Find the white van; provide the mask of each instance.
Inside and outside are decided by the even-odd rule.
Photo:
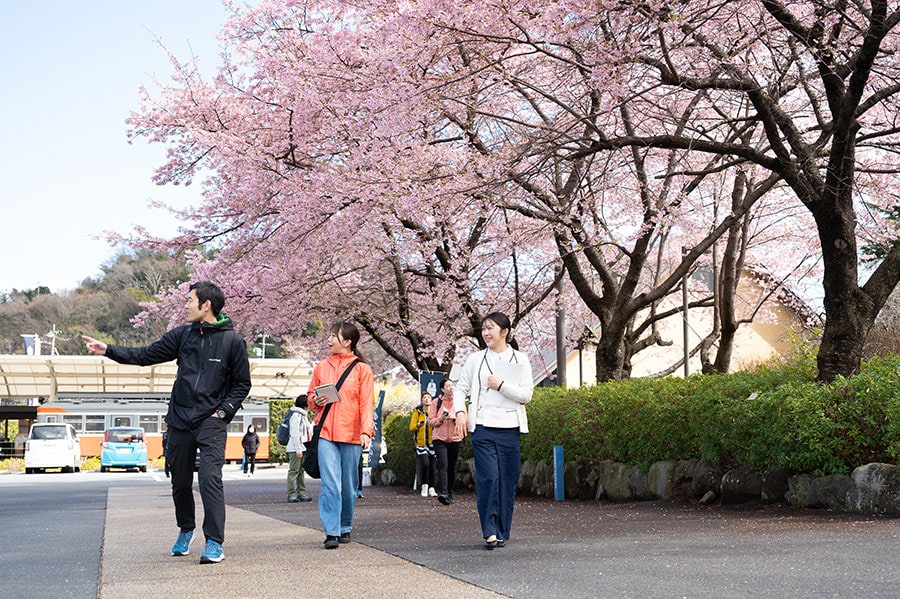
[[[25,445],[25,470],[26,474],[34,473],[40,470],[48,468],[61,468],[65,472],[81,471],[81,454],[80,443],[76,432],[72,424],[56,423],[34,423],[31,428],[30,433]]]

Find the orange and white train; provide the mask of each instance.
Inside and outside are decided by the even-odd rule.
[[[143,395],[132,397],[67,399],[60,399],[37,408],[37,422],[59,422],[72,424],[79,435],[82,458],[100,456],[105,429],[112,427],[133,426],[144,428],[148,452],[148,458],[152,460],[162,456],[162,435],[166,426],[164,419],[167,411],[168,397],[148,397]],[[247,399],[228,427],[228,435],[226,447],[226,462],[239,462],[243,460],[242,438],[250,424],[254,425],[261,441],[256,460],[266,460],[269,456],[269,401]]]

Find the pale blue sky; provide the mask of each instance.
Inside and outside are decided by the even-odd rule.
[[[227,16],[219,0],[55,0],[35,2],[0,0],[0,66],[4,79],[0,103],[0,179],[2,183],[0,229],[0,291],[47,285],[54,291],[74,288],[83,278],[96,276],[115,252],[106,241],[93,239],[105,229],[128,233],[135,224],[143,224],[154,234],[173,235],[179,225],[168,212],[148,208],[150,198],[179,206],[195,202],[200,192],[199,183],[187,188],[155,185],[151,180],[154,169],[164,161],[165,147],[142,142],[127,144],[125,120],[131,110],[138,109],[138,86],[152,83],[154,75],[167,82],[172,70],[156,41],[157,36],[181,60],[198,54],[204,71],[211,74],[219,63],[219,44],[215,38]]]

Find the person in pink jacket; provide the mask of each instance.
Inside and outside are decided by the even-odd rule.
[[[445,376],[441,381],[440,388],[441,394],[431,402],[427,424],[432,427],[433,446],[436,454],[436,464],[438,491],[438,501],[445,506],[453,503],[453,488],[460,445],[464,435],[457,433],[453,398],[453,382]]]

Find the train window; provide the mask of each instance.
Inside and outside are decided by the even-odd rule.
[[[139,415],[139,426],[144,429],[145,432],[150,433],[155,433],[159,432],[159,417],[156,415]]]
[[[228,433],[244,433],[244,420],[242,415],[236,415],[232,421],[228,426]]]
[[[78,433],[84,433],[84,424],[82,415],[63,415],[63,422],[72,425]]]
[[[264,417],[252,417],[252,425],[256,428],[257,433],[261,433],[268,432],[267,423],[267,419]]]
[[[128,416],[116,416],[112,418],[113,422],[113,427],[131,427],[132,417]]]
[[[84,432],[97,432],[102,433],[105,429],[105,416],[101,414],[102,415],[86,415],[85,418]]]

